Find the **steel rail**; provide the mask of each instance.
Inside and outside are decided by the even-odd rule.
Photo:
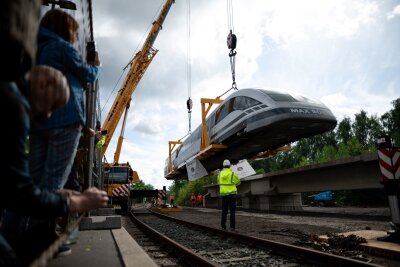
[[[129,216],[136,224],[152,234],[153,235],[162,240],[162,242],[166,243],[176,251],[182,253],[182,257],[188,259],[188,262],[190,262],[195,266],[204,266],[216,267],[221,266],[195,253],[189,249],[183,246],[171,239],[139,220],[133,213],[134,212],[130,212]]]
[[[164,218],[179,223],[213,232],[217,234],[244,241],[257,245],[263,246],[271,249],[273,254],[294,258],[300,261],[318,265],[318,266],[337,267],[347,266],[362,267],[383,267],[379,265],[348,258],[319,251],[301,247],[260,238],[244,235],[236,232],[232,232],[194,223],[179,219],[150,210],[149,211],[153,214],[161,218]]]

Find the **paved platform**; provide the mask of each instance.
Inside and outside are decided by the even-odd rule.
[[[120,229],[104,230],[89,230],[79,231],[78,239],[77,243],[70,246],[72,250],[72,254],[65,256],[55,258],[48,263],[47,267],[74,267],[83,266],[106,267],[124,267],[122,266],[129,267],[137,266],[146,267],[155,267],[157,266],[144,250],[136,242],[122,226]]]
[[[78,238],[76,243],[70,246],[72,254],[52,259],[46,266],[51,267],[76,267],[83,266],[106,267],[131,267],[135,266],[146,267],[156,267],[157,265],[129,234],[124,227],[121,226],[121,220],[118,215],[115,215],[115,210],[111,208],[110,210],[103,209],[90,213],[95,216],[83,218],[80,224]],[[171,208],[167,211],[180,211],[183,209],[177,208]]]

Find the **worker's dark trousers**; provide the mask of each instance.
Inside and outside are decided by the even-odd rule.
[[[230,215],[230,227],[231,229],[235,229],[235,221],[236,201],[236,195],[229,195],[225,196],[222,196],[222,208],[221,227],[225,229],[226,229],[226,223],[228,211],[229,209]]]

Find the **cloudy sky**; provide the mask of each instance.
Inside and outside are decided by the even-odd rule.
[[[238,38],[236,62],[236,78],[238,89],[255,87],[289,90],[308,97],[320,100],[328,106],[339,120],[346,116],[354,119],[354,114],[364,110],[370,115],[375,114],[379,116],[392,108],[391,102],[400,96],[400,0],[333,0],[232,0],[234,31]],[[186,102],[189,95],[188,80],[188,40],[187,35],[188,15],[188,0],[175,0],[154,45],[159,51],[133,94],[120,161],[129,161],[145,183],[153,184],[157,189],[172,184],[163,177],[164,161],[168,155],[168,141],[181,139],[188,131],[188,118]],[[160,0],[95,0],[93,4],[95,39],[102,62],[104,71],[100,80],[102,119],[105,118],[127,72],[122,70],[141,46],[164,1]],[[193,100],[192,131],[201,123],[200,98],[215,98],[231,88],[232,83],[226,38],[228,31],[227,0],[190,0],[190,20],[191,96]],[[120,130],[117,129],[106,154],[107,160],[112,161]]]

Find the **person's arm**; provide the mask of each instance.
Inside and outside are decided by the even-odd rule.
[[[64,55],[67,71],[70,72],[81,80],[81,82],[93,82],[97,80],[101,72],[100,61],[97,54],[97,59],[94,64],[99,64],[97,65],[91,65],[83,61],[82,57],[76,49],[71,45],[67,45],[65,48]]]
[[[240,179],[236,173],[234,173],[234,184],[237,186],[241,184],[241,183]]]
[[[80,213],[106,206],[108,201],[107,193],[98,189],[95,187],[90,187],[82,193],[76,191],[63,189],[58,191],[59,193],[68,197],[69,210],[71,213],[76,212]]]

